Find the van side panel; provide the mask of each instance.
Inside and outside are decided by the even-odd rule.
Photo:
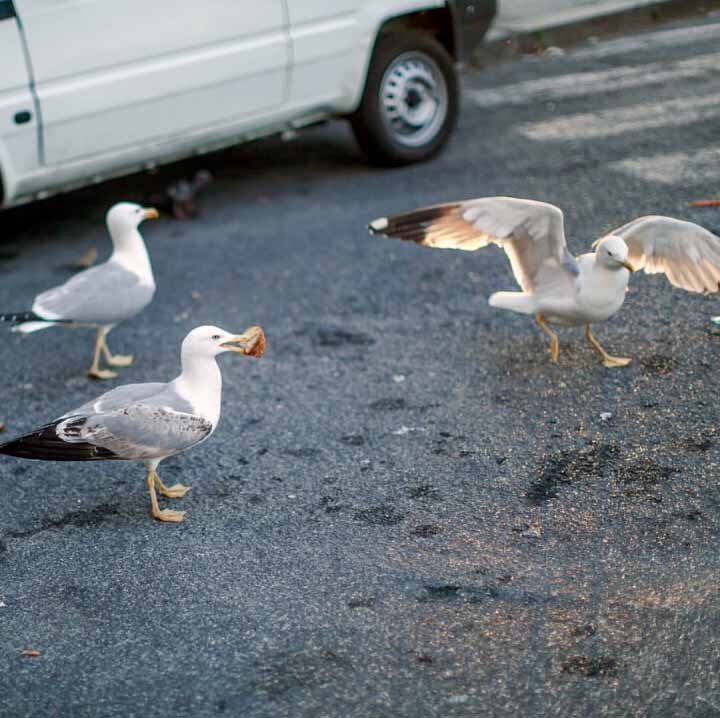
[[[284,0],[207,0],[193,2],[170,0],[124,0],[118,4],[99,0],[15,0],[32,59],[36,88],[42,112],[45,161],[50,166],[89,160],[104,154],[111,156],[141,145],[182,138],[188,133],[230,124],[250,115],[281,106],[285,98],[289,53]]]
[[[38,128],[32,93],[30,87],[30,78],[19,28],[15,16],[4,15],[0,22],[0,107],[0,166],[6,203],[13,197],[17,178],[25,174],[36,170],[39,164],[38,147]]]

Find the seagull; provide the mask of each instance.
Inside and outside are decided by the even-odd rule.
[[[638,268],[649,274],[664,273],[672,285],[693,292],[718,292],[720,277],[720,238],[696,224],[664,216],[644,216],[629,222],[593,243],[594,251],[574,258],[567,249],[562,211],[552,204],[512,197],[488,197],[426,207],[405,213],[373,220],[369,226],[370,233],[411,241],[424,246],[474,251],[494,242],[505,250],[521,292],[497,292],[488,299],[491,306],[531,315],[550,338],[550,358],[556,364],[559,351],[558,336],[548,325],[585,326],[585,336],[605,367],[622,367],[630,363],[630,358],[610,356],[591,332],[591,325],[607,320],[620,310],[625,298],[630,274]]]
[[[168,487],[160,479],[156,470],[162,460],[187,450],[206,440],[214,431],[219,421],[221,400],[221,374],[215,358],[218,354],[229,351],[260,358],[265,349],[265,336],[260,326],[252,326],[237,336],[215,326],[201,326],[191,331],[184,339],[181,350],[182,372],[170,383],[144,383],[119,386],[30,433],[0,445],[0,453],[22,458],[52,461],[134,460],[143,462],[148,470],[147,481],[151,503],[151,515],[156,519],[167,522],[183,522],[186,512],[159,508],[156,491],[166,498],[181,498],[189,491],[190,487],[178,484]]]
[[[0,322],[11,322],[15,331],[30,333],[57,325],[73,327],[83,326],[96,328],[97,332],[92,364],[87,374],[94,379],[110,379],[116,377],[116,373],[108,369],[101,369],[99,364],[101,352],[109,366],[124,367],[131,365],[134,356],[112,355],[106,344],[107,334],[120,322],[136,315],[150,303],[155,292],[155,283],[151,265],[144,241],[138,229],[139,224],[144,220],[158,218],[158,210],[123,201],[111,207],[106,216],[106,222],[113,244],[113,253],[106,262],[78,273],[66,282],[37,295],[29,312],[0,314]]]

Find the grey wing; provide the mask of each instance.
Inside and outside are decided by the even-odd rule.
[[[131,317],[143,309],[151,300],[154,293],[154,287],[140,282],[138,275],[111,261],[80,272],[65,283],[39,294],[35,299],[32,310],[41,317],[48,320],[61,319],[74,321],[79,323],[106,324],[115,323]]]
[[[99,413],[115,411],[158,395],[168,388],[168,384],[161,382],[153,382],[151,383],[139,383],[119,386],[103,394],[60,417],[62,419],[72,416],[81,416],[85,417]]]
[[[636,219],[610,233],[624,238],[629,250],[628,258],[637,270],[642,268],[647,274],[664,273],[672,285],[694,292],[718,292],[720,279],[720,238],[704,228],[694,223],[663,216],[647,216]]]
[[[213,429],[212,423],[200,416],[177,411],[169,407],[138,403],[119,410],[105,412],[83,417],[70,416],[56,426],[56,434],[67,443],[86,443],[105,449],[123,459],[142,460],[161,458],[184,451],[201,442],[211,434]]]
[[[577,262],[567,251],[562,210],[553,205],[537,201],[507,197],[489,197],[466,201],[433,206],[373,221],[369,226],[370,232],[415,242],[424,246],[474,251],[492,243],[502,246],[508,256],[516,279],[524,291],[534,291],[539,272],[547,262],[553,263],[573,277],[579,274]]]

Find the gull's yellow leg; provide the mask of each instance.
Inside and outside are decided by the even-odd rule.
[[[557,363],[559,351],[559,343],[557,334],[550,329],[546,322],[545,317],[539,313],[535,315],[535,317],[537,323],[550,338],[550,355],[552,363]]]
[[[592,333],[589,323],[585,328],[585,335],[587,340],[596,352],[600,358],[601,363],[606,367],[610,368],[627,366],[631,362],[631,358],[618,357],[614,357],[608,354],[599,343]]]
[[[101,339],[101,349],[106,361],[110,366],[125,367],[130,366],[133,362],[134,358],[133,355],[113,355],[107,346],[105,338],[106,332],[103,332]]]
[[[158,475],[154,472],[154,479],[157,489],[161,495],[170,498],[180,498],[187,494],[191,487],[180,484],[176,484],[170,487],[165,486]]]
[[[97,332],[94,352],[92,365],[91,366],[87,373],[89,377],[97,379],[111,379],[117,377],[116,373],[106,369],[100,369],[99,365],[100,353],[104,344],[104,336],[105,330],[102,328],[98,328]]]
[[[170,510],[171,509],[160,510],[155,491],[155,483],[160,479],[152,468],[148,473],[147,479],[147,483],[150,495],[151,503],[151,514],[155,519],[166,522],[174,522],[178,523],[184,521],[185,513],[187,512]]]

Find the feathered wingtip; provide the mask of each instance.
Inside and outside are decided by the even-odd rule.
[[[422,244],[431,229],[443,220],[453,218],[461,213],[462,203],[448,203],[446,204],[434,205],[387,217],[383,217],[373,220],[368,226],[368,230],[371,236],[385,236]]]
[[[24,311],[26,312],[5,313],[0,315],[0,323],[8,323],[12,325],[11,332],[29,333],[48,328],[58,323],[71,323],[67,320],[49,320],[41,317],[32,311]]]
[[[83,461],[121,459],[117,455],[107,449],[83,442],[66,442],[57,435],[56,428],[60,421],[47,425],[25,435],[0,445],[0,453],[20,458],[51,461]],[[64,422],[72,428],[71,424],[67,424],[68,420],[64,418]],[[85,421],[81,417],[80,422]]]
[[[0,322],[4,323],[17,324],[33,321],[44,321],[34,311],[25,311],[23,312],[16,312],[0,314]]]

